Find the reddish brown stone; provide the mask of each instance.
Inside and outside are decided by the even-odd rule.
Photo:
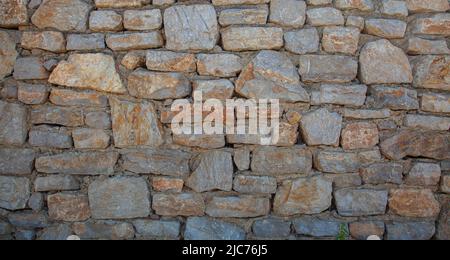
[[[389,202],[389,207],[392,212],[397,215],[408,217],[426,218],[437,217],[440,211],[440,205],[434,196],[431,190],[400,189],[391,191]]]
[[[370,123],[362,122],[360,123],[353,123],[348,125],[343,129],[341,141],[343,149],[364,149],[371,148],[378,144],[379,140],[379,132],[376,124]]]
[[[54,220],[73,222],[84,221],[90,218],[91,215],[89,205],[88,197],[84,195],[80,195],[68,194],[58,193],[60,194],[49,195],[47,199],[48,206],[49,210],[49,217]]]
[[[185,182],[181,179],[176,178],[160,177],[154,177],[152,183],[153,190],[157,191],[158,192],[181,192],[183,188]]]

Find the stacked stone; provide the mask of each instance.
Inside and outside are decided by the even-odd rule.
[[[156,0],[0,0],[0,239],[65,239],[72,234],[84,239],[268,239],[336,238],[349,233],[351,239],[365,239],[372,234],[387,239],[450,239],[450,51],[448,47],[450,32],[449,2],[445,0],[231,0],[194,1]],[[275,146],[260,146],[260,135],[173,135],[170,126],[173,115],[169,108],[175,100],[192,97],[193,90],[203,90],[203,97],[220,99],[277,98],[281,103],[280,141]]]

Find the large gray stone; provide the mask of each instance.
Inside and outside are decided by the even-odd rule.
[[[312,83],[322,82],[335,83],[344,83],[353,81],[356,78],[358,70],[358,63],[354,58],[345,56],[329,55],[304,55],[300,57],[300,63],[299,72],[303,82]]]
[[[148,239],[177,239],[180,234],[181,224],[179,221],[163,220],[148,220],[143,219],[139,220],[132,221],[136,231],[136,235],[141,238]]]
[[[324,218],[324,219],[313,217],[304,217],[293,220],[293,224],[296,234],[305,236],[320,237],[334,237],[338,236],[340,232],[343,224],[348,232],[348,227],[346,223],[340,221],[332,218],[328,219]]]
[[[186,229],[183,237],[187,240],[243,240],[247,237],[244,229],[234,224],[229,223],[217,220],[210,219],[206,217],[193,217],[188,219],[186,225]]]
[[[14,149],[2,148],[0,151],[0,174],[28,175],[32,173],[35,156],[35,152],[30,149]]]
[[[0,176],[0,208],[11,210],[17,210],[26,208],[28,200],[30,196],[30,180],[26,178],[18,177],[12,177]]]
[[[16,45],[12,38],[11,38],[7,32],[0,31],[0,80],[1,80],[5,77],[11,74],[14,68],[16,59],[18,55],[17,51],[16,50]],[[1,18],[0,21],[2,20]]]
[[[196,165],[193,170],[192,174],[185,184],[196,192],[202,192],[219,189],[217,190],[231,191],[233,179],[233,161],[230,153],[219,151],[213,151],[211,152],[207,152],[201,155],[200,156],[195,163]]]
[[[311,112],[303,116],[300,124],[303,136],[306,143],[310,146],[319,145],[323,145],[338,146],[342,127],[342,116],[337,113],[333,113],[324,108]]]
[[[26,108],[22,106],[17,104],[4,102],[0,100],[0,115],[1,113],[0,122],[0,144],[9,145],[21,145],[25,142],[27,134],[27,127],[26,123],[27,117],[27,113]]]
[[[216,12],[213,6],[209,5],[192,5],[188,6],[182,5],[170,7],[164,11],[164,23],[165,33],[167,41],[166,48],[172,50],[178,51],[189,50],[199,51],[204,50],[211,50],[215,47],[219,37],[219,31]]]
[[[388,192],[384,190],[353,189],[343,189],[335,192],[334,195],[336,202],[337,208],[340,215],[345,216],[360,216],[381,215],[385,214],[388,200]]]
[[[273,218],[268,218],[266,219],[258,220],[253,223],[252,230],[254,235],[259,238],[277,239],[285,238],[289,236],[291,232],[291,222],[279,219]]]
[[[51,148],[64,149],[71,148],[73,145],[71,134],[67,129],[63,128],[44,126],[39,126],[32,129],[29,134],[29,141],[30,145],[37,147],[47,147]]]
[[[377,163],[361,169],[361,175],[363,179],[364,183],[369,184],[374,184],[374,185],[390,183],[399,185],[403,183],[403,165],[398,163]]]
[[[142,217],[147,217],[150,213],[150,193],[145,178],[120,177],[116,177],[102,181],[101,180],[93,182],[89,186],[89,202],[93,219],[126,219]]]
[[[391,223],[386,225],[387,233],[387,239],[390,240],[430,240],[434,235],[436,231],[435,224],[430,222],[408,222],[404,223],[396,222]]]
[[[64,191],[79,190],[80,188],[80,183],[74,176],[54,175],[53,176],[43,177],[37,177],[35,181],[34,182],[34,187],[35,191],[39,192],[58,191]]]
[[[135,231],[132,224],[128,223],[112,222],[101,223],[86,222],[82,223],[74,223],[73,226],[74,233],[78,236],[83,240],[122,240],[133,239],[135,235]]]

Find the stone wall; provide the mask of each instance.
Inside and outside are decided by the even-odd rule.
[[[200,1],[149,0],[0,0],[0,239],[64,239],[74,234],[84,239],[305,239],[342,238],[365,239],[371,234],[387,239],[449,239],[450,145],[450,52],[449,47],[450,17],[448,0],[222,0]],[[277,146],[260,146],[254,135],[172,135],[170,124],[174,113],[169,110],[174,100],[189,97],[200,88],[208,98],[279,98],[282,104],[281,139]]]

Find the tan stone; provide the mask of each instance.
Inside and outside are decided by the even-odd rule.
[[[53,52],[65,52],[66,48],[66,42],[63,34],[59,32],[49,31],[43,32],[24,32],[22,35],[22,40],[21,44],[23,48],[28,49],[40,49]]]
[[[206,211],[207,215],[212,216],[210,217],[225,218],[229,217],[232,218],[246,218],[263,216],[267,215],[270,211],[270,200],[267,198],[248,195],[243,195],[241,196],[215,197],[207,204]]]
[[[406,3],[410,12],[415,13],[437,12],[445,12],[449,10],[450,6],[448,0],[406,0]]]
[[[181,179],[176,178],[160,177],[154,177],[152,180],[152,185],[153,189],[157,192],[174,192],[178,193],[182,191],[184,185],[184,181]]]
[[[116,98],[110,98],[114,143],[116,147],[145,146],[149,146],[156,147],[164,143],[162,131],[163,131],[157,118],[156,111],[153,104],[145,102],[138,103],[134,103],[126,101],[122,101]]]
[[[348,150],[355,149],[368,149],[373,147],[377,145],[379,141],[379,132],[376,124],[370,123],[360,122],[362,123],[355,123],[349,124],[343,129],[342,134],[341,142],[343,148]]]
[[[90,212],[88,197],[85,195],[68,194],[60,193],[59,194],[55,194],[47,196],[47,202],[49,210],[49,216],[52,220],[72,222],[84,221],[90,218],[91,215]]]
[[[444,176],[443,175],[440,188],[442,192],[449,194],[450,194],[450,176],[448,175]]]
[[[413,33],[420,34],[431,35],[435,35],[450,36],[450,13],[443,13],[441,14],[437,14],[431,17],[419,18],[411,25]]]
[[[164,41],[160,31],[151,31],[153,32],[140,33],[142,32],[136,33],[132,33],[116,34],[108,35],[106,38],[106,43],[108,47],[114,51],[118,51],[150,49],[158,48],[164,46]]]
[[[161,193],[153,194],[153,200],[152,207],[155,211],[157,215],[168,216],[203,216],[205,209],[205,203],[203,198],[200,194],[194,193],[168,194]]]
[[[123,58],[121,62],[121,66],[122,65],[129,70],[134,70],[140,67],[145,67],[146,63],[146,52],[143,50],[134,50],[136,51],[131,51],[126,54]]]
[[[354,55],[358,48],[360,33],[359,29],[355,28],[337,27],[328,27],[324,29],[322,41],[322,46],[325,51],[331,53],[338,53]]]
[[[280,49],[284,44],[283,35],[283,31],[281,28],[271,27],[231,27],[223,30],[222,33],[222,40],[224,49],[228,51],[253,51],[267,49]]]
[[[19,26],[28,24],[27,4],[28,0],[0,0],[0,27],[11,28],[16,28]]]
[[[61,61],[49,77],[49,82],[53,84],[85,89],[91,89],[114,93],[125,93],[126,89],[123,85],[119,75],[116,70],[115,62],[113,57],[105,54],[98,53],[96,54],[72,54],[67,61]]]
[[[234,77],[241,71],[243,66],[240,57],[236,55],[232,54],[198,54],[197,57],[197,70],[200,75],[222,77]]]
[[[389,207],[392,212],[397,215],[408,217],[426,218],[437,217],[440,211],[440,206],[439,202],[435,199],[434,195],[431,190],[400,189],[391,190],[389,202]]]
[[[50,97],[50,102],[56,105],[63,106],[72,106],[95,107],[104,107],[108,106],[108,101],[107,96],[92,92],[79,92],[67,89],[58,89],[54,88],[51,92]]]
[[[87,22],[90,11],[92,7],[86,2],[79,0],[44,0],[32,17],[31,19],[34,25],[35,25],[40,29],[51,28],[63,31],[85,31],[87,28]]]
[[[124,12],[124,19],[123,21],[125,29],[130,30],[140,31],[147,30],[153,30],[160,29],[162,25],[162,17],[160,9],[153,9],[151,10],[128,10]]]
[[[146,65],[148,69],[152,71],[173,72],[196,72],[196,59],[194,54],[179,53],[168,51],[148,51],[146,57]]]
[[[213,5],[220,6],[237,5],[246,4],[250,5],[263,4],[270,2],[270,0],[212,0]]]
[[[103,130],[97,129],[93,129],[82,128],[78,129],[75,129],[72,133],[75,149],[105,149],[109,146],[110,140],[110,136]]]
[[[385,230],[385,226],[383,222],[380,222],[376,221],[374,222],[355,222],[350,224],[349,227],[351,236],[356,239],[361,240],[367,240],[369,236],[371,236],[375,235],[381,238],[384,236]]]
[[[424,93],[422,96],[421,108],[423,111],[439,113],[450,113],[450,95],[437,93]]]
[[[119,0],[121,1],[113,0],[95,0],[95,3],[96,7],[101,8],[127,8],[140,7],[146,4],[150,4],[150,0]]]
[[[7,76],[11,74],[14,68],[16,59],[18,55],[17,51],[16,50],[16,45],[12,38],[11,38],[7,32],[1,31],[0,32],[0,80],[1,80],[6,76]]]

